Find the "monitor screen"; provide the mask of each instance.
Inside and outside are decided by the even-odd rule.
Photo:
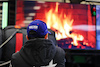
[[[26,26],[32,21],[36,19],[39,19],[47,23],[48,29],[54,30],[53,31],[55,32],[55,36],[57,43],[58,46],[64,49],[85,49],[87,50],[96,49],[96,25],[95,16],[92,15],[91,6],[91,5],[75,4],[64,3],[56,2],[51,2],[35,1],[23,1],[17,0],[17,4],[16,19],[16,25],[25,26]]]

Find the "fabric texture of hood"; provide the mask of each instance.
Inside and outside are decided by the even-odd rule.
[[[51,41],[47,39],[39,38],[35,38],[37,39],[32,39],[26,42],[25,44],[20,51],[20,54],[24,60],[26,62],[30,65],[33,66],[37,65],[41,66],[48,65],[48,64],[54,57],[56,52],[56,48],[52,41]]]

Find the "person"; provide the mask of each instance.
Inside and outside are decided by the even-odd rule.
[[[52,41],[48,39],[48,34],[50,34],[50,32],[48,31],[46,23],[40,20],[35,20],[33,21],[28,25],[27,30],[27,35],[26,37],[28,40],[25,44],[21,49],[19,52],[12,54],[11,62],[12,66],[13,67],[65,67],[65,52],[62,48],[55,46],[55,45]]]

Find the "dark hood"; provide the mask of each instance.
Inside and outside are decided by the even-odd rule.
[[[26,43],[22,48],[20,52],[22,53],[20,53],[22,57],[24,60],[25,61],[31,65],[33,66],[36,65],[47,65],[53,58],[56,52],[55,47],[56,46],[52,43],[53,42],[47,39],[39,38],[35,39],[33,39],[26,42]]]

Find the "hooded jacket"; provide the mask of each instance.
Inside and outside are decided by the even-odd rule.
[[[65,67],[65,63],[64,58],[65,60],[65,54],[64,50],[59,47],[56,47],[53,43],[53,42],[47,39],[39,38],[35,38],[37,39],[32,39],[26,42],[25,44],[19,52],[13,54],[12,57],[11,61],[12,65],[12,67]]]

